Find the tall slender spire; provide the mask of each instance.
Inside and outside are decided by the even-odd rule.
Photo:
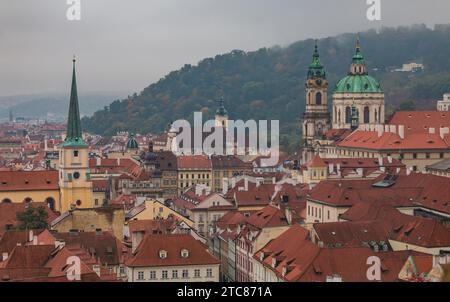
[[[320,56],[318,50],[318,44],[316,39],[314,49],[313,58],[312,62],[309,67],[308,72],[308,78],[325,78],[326,76],[324,68],[320,61]]]
[[[65,147],[69,146],[82,147],[87,145],[84,141],[83,142],[79,108],[77,91],[76,78],[76,73],[75,66],[76,60],[74,55],[73,62],[73,68],[71,90],[68,119],[67,130],[66,138],[64,144]]]

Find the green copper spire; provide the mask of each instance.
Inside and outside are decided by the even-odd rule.
[[[317,39],[315,42],[315,48],[314,50],[312,63],[310,65],[308,71],[308,78],[326,78],[326,76],[324,68],[320,61],[320,58],[318,50]]]
[[[66,138],[63,145],[65,147],[87,147],[88,145],[83,141],[82,134],[81,123],[80,119],[79,108],[77,92],[76,78],[75,63],[76,61],[74,56],[73,61],[73,69],[70,100],[68,120]]]
[[[354,64],[364,64],[364,57],[362,53],[361,52],[361,48],[359,35],[358,34],[357,38],[355,50],[355,53],[353,57],[352,62]]]
[[[219,107],[216,111],[216,115],[223,116],[228,116],[228,113],[224,105],[224,97],[222,96],[218,102],[219,102]]]

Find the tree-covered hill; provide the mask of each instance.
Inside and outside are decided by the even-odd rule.
[[[225,97],[226,107],[232,119],[280,119],[282,146],[289,151],[295,149],[299,145],[300,129],[299,125],[305,102],[304,89],[307,68],[310,63],[314,45],[314,39],[296,42],[285,48],[278,47],[266,48],[251,52],[245,52],[238,50],[211,58],[204,59],[195,66],[187,65],[145,88],[140,94],[136,94],[125,100],[117,100],[89,118],[83,118],[85,130],[105,135],[113,135],[118,131],[151,132],[155,133],[164,130],[169,122],[182,118],[191,118],[194,111],[203,111],[208,119],[212,117],[217,106],[216,101],[223,93]],[[440,25],[431,30],[422,24],[410,27],[386,28],[379,31],[372,30],[360,34],[362,48],[370,74],[380,81],[385,92],[388,112],[398,108],[435,108],[435,101],[450,89],[450,25]],[[330,86],[330,97],[336,82],[348,72],[355,45],[355,34],[344,34],[339,36],[322,39],[318,42],[321,59],[326,68]],[[425,72],[415,74],[391,72],[391,70],[411,61],[422,62],[426,68]]]

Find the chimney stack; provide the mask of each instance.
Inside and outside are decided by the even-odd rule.
[[[402,140],[403,139],[405,138],[404,125],[399,125],[398,128],[398,134]]]
[[[444,139],[444,136],[447,134],[449,134],[449,127],[443,127],[441,128],[440,129],[440,135],[441,139]]]

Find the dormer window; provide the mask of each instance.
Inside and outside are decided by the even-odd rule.
[[[184,258],[188,258],[189,256],[189,251],[186,249],[182,249],[181,252],[181,257]]]
[[[161,250],[160,249],[159,254],[160,259],[166,259],[167,257],[167,251],[163,250]]]
[[[76,157],[80,156],[79,155],[79,151],[78,150],[74,150],[73,152],[73,156]]]

